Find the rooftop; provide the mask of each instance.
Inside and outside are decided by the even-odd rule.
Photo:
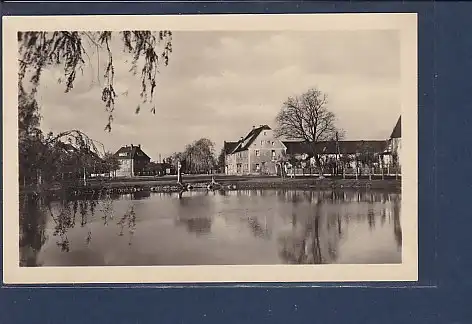
[[[253,129],[243,138],[237,142],[225,142],[225,152],[227,152],[227,154],[234,153],[241,151],[247,150],[250,146],[263,130],[271,130],[271,128],[267,125],[261,125],[258,127],[253,126]],[[226,151],[226,148],[232,148],[232,150],[230,150]]]
[[[401,115],[398,119],[396,124],[391,134],[390,138],[401,138]]]
[[[388,141],[384,140],[369,140],[365,141],[359,140],[361,141],[329,141],[319,142],[315,144],[315,148],[316,152],[327,154],[353,154],[358,153],[364,150],[370,150],[374,152],[385,152],[388,148]],[[286,153],[290,155],[295,154],[305,154],[312,155],[312,148],[309,142],[291,141],[285,141],[283,142],[287,149]]]
[[[150,157],[141,149],[141,145],[140,144],[136,145],[130,144],[132,145],[126,145],[121,147],[114,155],[125,159],[134,159],[138,152],[142,154],[142,156],[143,156],[150,159]],[[124,152],[127,155],[123,155]]]

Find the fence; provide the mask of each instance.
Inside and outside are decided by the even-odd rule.
[[[382,177],[401,177],[401,170],[399,167],[395,167],[386,167],[358,168],[356,171],[356,168],[348,168],[344,169],[340,168],[337,170],[334,168],[330,170],[323,170],[323,172],[317,168],[292,168],[287,170],[287,176],[291,177],[310,176],[320,176],[329,177],[338,176],[351,178],[354,177]]]

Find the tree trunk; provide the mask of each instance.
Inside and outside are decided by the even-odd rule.
[[[321,160],[318,154],[315,155],[315,160],[319,170],[320,176],[322,176],[324,174],[323,167]]]

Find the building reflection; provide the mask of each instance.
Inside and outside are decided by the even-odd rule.
[[[207,215],[211,215],[212,205],[210,205],[206,199],[202,199],[202,195],[199,195],[194,193],[188,196],[183,196],[178,200],[177,215],[176,221],[178,225],[184,225],[188,232],[198,235],[205,235],[211,233],[212,225],[212,218]],[[203,197],[205,197],[204,193]]]
[[[20,229],[19,236],[20,262],[20,266],[37,266],[37,257],[39,252],[46,241],[47,238],[45,233],[46,221],[45,213],[41,210],[42,200],[39,196],[33,195],[24,195],[20,197],[19,220]]]

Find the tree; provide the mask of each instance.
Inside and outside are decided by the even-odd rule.
[[[226,153],[224,147],[223,147],[220,152],[217,162],[217,166],[219,170],[219,172],[223,173],[225,172],[226,164]]]
[[[357,162],[358,166],[359,164],[364,167],[368,167],[369,171],[369,178],[371,178],[371,174],[372,168],[377,161],[379,160],[379,156],[378,155],[372,147],[368,144],[363,142],[358,149],[358,153],[356,154],[357,160]]]
[[[213,170],[216,164],[214,153],[214,143],[210,140],[206,138],[202,138],[190,144],[188,144],[183,154],[186,163],[185,165],[187,172],[198,173],[207,173]]]
[[[30,92],[32,96],[36,94],[43,70],[52,66],[62,67],[64,71],[65,92],[69,92],[73,88],[76,78],[83,70],[86,64],[85,58],[91,59],[85,46],[85,44],[99,52],[106,52],[106,64],[103,71],[104,81],[102,85],[102,93],[101,98],[109,115],[105,129],[111,131],[115,101],[118,96],[114,88],[115,72],[115,67],[113,59],[115,50],[112,46],[112,41],[115,37],[119,37],[125,51],[132,56],[130,70],[135,75],[138,71],[138,65],[142,65],[141,70],[141,97],[144,103],[152,101],[157,83],[157,75],[161,64],[168,65],[169,56],[172,51],[172,33],[168,31],[153,32],[149,31],[125,31],[119,32],[103,31],[91,32],[69,31],[57,31],[53,32],[18,32],[19,58],[19,64],[18,81],[21,89],[24,80],[30,81]],[[150,110],[155,114],[155,106]],[[141,109],[138,105],[136,113]],[[58,82],[63,82],[61,77]]]
[[[116,171],[120,168],[120,164],[121,164],[119,160],[114,154],[110,152],[106,152],[103,159],[105,169],[109,175],[112,171],[116,177]]]
[[[342,130],[338,129],[335,124],[336,119],[335,114],[327,108],[327,95],[316,89],[311,89],[299,96],[290,97],[284,102],[282,107],[276,118],[277,127],[275,130],[277,136],[293,140],[300,140],[307,143],[316,162],[319,168],[322,169],[322,164],[316,144],[323,141],[335,140],[337,134],[343,134]]]
[[[38,175],[37,171],[40,166],[40,161],[45,149],[43,142],[43,134],[39,128],[40,118],[38,104],[33,95],[31,95],[26,93],[24,87],[20,86],[18,92],[18,103],[19,107],[18,112],[18,130],[19,160],[19,174],[20,180],[24,185],[35,180]]]
[[[118,32],[104,31],[90,32],[68,31],[58,31],[54,32],[18,32],[19,71],[18,75],[19,155],[20,179],[25,184],[36,179],[40,185],[46,170],[49,178],[65,166],[56,165],[66,161],[71,164],[71,157],[57,149],[54,144],[66,137],[75,144],[78,151],[74,153],[80,163],[75,165],[85,174],[85,167],[90,167],[89,162],[96,166],[96,159],[89,153],[97,153],[94,141],[80,131],[71,130],[56,135],[50,134],[46,137],[41,133],[39,107],[36,99],[36,95],[43,71],[52,67],[61,67],[64,72],[57,82],[65,84],[65,92],[69,92],[73,87],[77,77],[87,67],[86,58],[90,66],[90,48],[95,50],[99,57],[101,52],[105,52],[106,62],[102,71],[98,71],[97,78],[103,73],[104,80],[100,83],[101,89],[101,98],[108,113],[108,120],[105,127],[105,131],[111,131],[115,104],[118,95],[114,87],[115,77],[115,63],[113,59],[117,49],[113,47],[113,39],[118,38],[124,50],[131,56],[130,65],[130,72],[137,74],[139,65],[141,84],[141,97],[143,103],[152,102],[155,91],[160,66],[169,64],[169,56],[172,51],[172,33],[168,31],[153,32],[149,31],[126,31]],[[135,112],[139,114],[140,108],[139,104]],[[155,113],[155,105],[150,112]]]

